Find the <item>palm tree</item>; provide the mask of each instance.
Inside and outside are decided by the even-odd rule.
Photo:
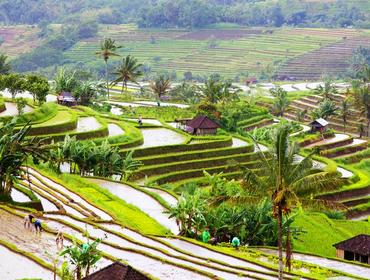
[[[367,120],[367,134],[369,137],[370,133],[370,86],[365,85],[363,86],[358,88],[354,90],[353,94],[354,96],[354,102],[357,108],[359,108],[361,112],[361,114],[365,116]]]
[[[117,46],[115,42],[115,41],[110,38],[106,38],[101,42],[100,47],[100,51],[96,52],[96,55],[102,57],[105,63],[106,69],[105,67],[106,80],[107,96],[109,100],[109,80],[108,65],[108,61],[111,56],[120,56],[116,52],[117,49],[121,48],[121,46]]]
[[[137,79],[144,74],[141,70],[142,64],[139,64],[137,59],[129,55],[127,57],[123,58],[121,64],[118,66],[113,74],[118,78],[112,82],[115,84],[122,82],[122,85],[121,94],[123,94],[124,88],[127,92],[127,84],[128,82],[132,82],[137,83]]]
[[[346,127],[348,119],[348,118],[350,115],[350,111],[351,103],[349,99],[347,98],[345,98],[341,103],[340,109],[340,113],[339,114],[341,117],[343,121],[344,130],[344,134],[346,131]]]
[[[6,61],[8,60],[8,57],[4,54],[0,54],[0,74],[2,75],[11,73],[10,72],[12,67],[11,66],[10,62]]]
[[[163,96],[169,91],[171,87],[171,83],[169,77],[167,77],[164,75],[160,75],[153,81],[151,81],[150,86],[150,87],[154,94],[155,94],[158,96],[158,100],[161,100],[162,96]]]
[[[325,81],[324,86],[320,85],[314,90],[315,93],[322,96],[326,99],[330,99],[332,98],[332,94],[337,94],[338,92],[334,85],[332,85],[330,81]]]
[[[311,195],[323,191],[327,191],[336,188],[341,181],[335,172],[330,173],[325,171],[312,171],[312,154],[305,157],[298,163],[295,155],[300,151],[297,143],[290,143],[289,138],[289,126],[282,126],[276,129],[272,136],[274,140],[272,148],[268,151],[263,153],[259,153],[261,166],[258,171],[252,170],[247,168],[243,168],[243,177],[242,188],[239,193],[231,195],[225,195],[215,198],[215,202],[228,201],[242,205],[251,204],[268,196],[271,200],[273,207],[273,216],[277,219],[278,229],[279,272],[279,279],[283,279],[283,257],[282,253],[283,227],[283,215],[288,215],[296,207],[304,206],[307,207],[318,207],[323,206],[324,202],[320,200],[313,199]]]
[[[227,82],[218,81],[212,78],[210,78],[205,82],[204,86],[200,87],[199,88],[199,89],[202,94],[203,98],[205,98],[207,102],[215,104],[221,101],[224,102],[236,100],[238,99],[238,94],[241,90],[237,88],[233,90],[232,91],[232,86],[231,82],[227,81]]]
[[[331,116],[336,115],[339,108],[336,105],[332,100],[328,99],[324,99],[324,101],[320,103],[318,108],[314,109],[311,113],[313,119],[322,118],[326,119],[327,118]]]
[[[271,89],[270,92],[274,98],[273,109],[274,113],[278,116],[281,117],[283,116],[286,109],[289,106],[290,102],[287,97],[288,93],[283,89],[280,87],[275,88],[277,89]]]

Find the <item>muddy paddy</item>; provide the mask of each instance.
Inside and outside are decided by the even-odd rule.
[[[143,135],[144,143],[140,146],[138,147],[143,148],[161,146],[180,144],[185,143],[183,142],[187,139],[186,138],[185,136],[181,134],[166,128],[151,128],[147,129],[141,129],[142,135]]]

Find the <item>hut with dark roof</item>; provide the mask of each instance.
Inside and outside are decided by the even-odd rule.
[[[328,127],[329,124],[326,120],[322,118],[318,118],[310,123],[311,128],[311,132],[319,132],[321,133],[325,132]]]
[[[130,266],[124,264],[120,262],[115,262],[110,265],[98,271],[97,271],[86,277],[82,279],[85,280],[138,280],[150,280],[150,278],[142,273],[136,270]]]
[[[370,235],[361,234],[351,238],[335,244],[333,245],[336,249],[336,257],[352,261],[357,261],[363,263],[370,264]]]
[[[216,134],[217,130],[220,126],[218,123],[203,115],[200,115],[191,120],[186,122],[185,130],[189,133],[191,134],[198,135],[205,135]]]

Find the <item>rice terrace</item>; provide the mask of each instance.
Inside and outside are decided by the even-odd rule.
[[[0,3],[0,279],[122,280],[133,279],[370,279],[370,3],[365,0],[342,1],[280,0],[147,0],[17,1],[5,0]]]

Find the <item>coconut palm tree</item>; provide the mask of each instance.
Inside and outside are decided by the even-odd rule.
[[[358,88],[356,88],[353,92],[355,106],[360,109],[362,115],[366,117],[367,121],[367,134],[369,137],[370,133],[370,86],[366,85],[364,85]]]
[[[296,156],[299,150],[298,144],[289,142],[289,130],[288,126],[281,126],[275,130],[272,136],[274,140],[272,147],[269,151],[260,153],[260,167],[257,171],[247,168],[243,168],[243,179],[241,191],[232,195],[225,195],[215,198],[215,202],[228,201],[241,205],[252,204],[268,196],[272,202],[273,208],[273,216],[277,219],[279,262],[279,279],[283,279],[283,257],[282,253],[283,227],[283,215],[288,215],[296,207],[323,207],[324,201],[313,199],[312,195],[325,190],[326,191],[336,188],[341,181],[335,172],[317,171],[312,171],[312,154],[308,155],[298,162]]]
[[[348,118],[350,115],[350,111],[351,103],[349,99],[347,98],[345,98],[341,103],[340,107],[339,111],[340,110],[339,114],[343,121],[344,130],[344,134],[346,131],[346,127],[348,119]]]
[[[332,85],[331,81],[325,81],[324,86],[320,85],[314,90],[315,93],[322,96],[326,99],[332,99],[332,94],[337,94],[338,92],[334,85]]]
[[[118,66],[113,74],[118,77],[113,82],[113,84],[118,84],[116,83],[122,82],[122,86],[121,93],[122,95],[124,90],[127,91],[127,84],[128,82],[132,82],[137,83],[137,79],[144,74],[141,70],[142,64],[139,64],[137,59],[129,55],[127,57],[123,58],[120,65]]]
[[[9,74],[11,70],[12,67],[11,66],[10,62],[6,61],[8,60],[8,57],[4,54],[0,54],[0,74],[4,75],[5,74]]]
[[[164,75],[159,75],[155,80],[150,82],[150,87],[154,94],[158,96],[158,100],[160,101],[165,94],[171,89],[171,83],[169,77],[167,77]]]
[[[272,89],[271,88],[270,92],[274,98],[273,107],[273,111],[278,117],[282,117],[283,116],[285,111],[289,105],[291,103],[290,102],[287,97],[288,93],[283,89],[280,87],[276,87],[278,88]]]
[[[201,92],[203,97],[206,101],[207,102],[215,104],[219,102],[226,102],[236,100],[238,99],[238,93],[242,91],[241,90],[237,88],[232,89],[232,85],[230,81],[225,82],[216,80],[212,78],[210,78],[205,82],[204,86],[199,87],[199,91]]]
[[[324,99],[324,101],[320,103],[318,108],[314,109],[311,113],[312,119],[323,118],[325,119],[331,116],[336,115],[339,108],[336,105],[332,100],[328,99]]]
[[[121,48],[121,46],[117,46],[115,41],[110,38],[106,38],[101,42],[100,47],[100,51],[96,52],[96,55],[102,57],[105,63],[106,84],[107,92],[107,96],[109,100],[109,81],[108,62],[109,58],[113,56],[118,56],[120,55],[116,53],[117,49]]]

